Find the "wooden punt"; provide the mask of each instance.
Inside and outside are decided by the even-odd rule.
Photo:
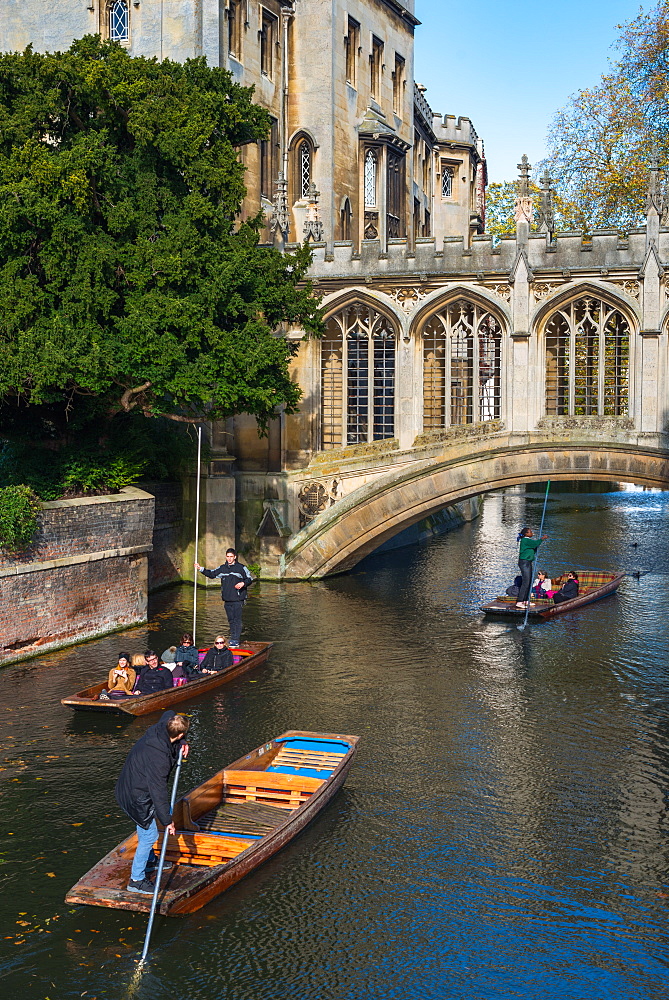
[[[579,595],[571,601],[555,604],[552,599],[531,599],[534,606],[529,609],[529,619],[546,620],[595,602],[615,592],[624,578],[624,574],[602,571],[579,571]],[[524,619],[525,609],[516,608],[517,599],[505,595],[496,598],[481,608],[485,615],[510,617]],[[558,590],[567,580],[567,574],[553,580],[554,589]]]
[[[267,642],[249,642],[241,649],[232,650],[236,662],[226,670],[163,691],[116,700],[99,700],[100,692],[107,689],[107,681],[97,683],[61,700],[62,705],[78,710],[138,716],[170,708],[175,704],[204,694],[235,679],[244,673],[265,662],[273,645]]]
[[[177,833],[168,840],[167,858],[176,864],[164,874],[157,907],[163,915],[184,915],[194,912],[255,869],[289,842],[326,806],[344,782],[356,752],[359,736],[289,730],[229,765],[176,802],[173,814]],[[69,890],[65,902],[148,912],[153,897],[126,891],[137,839],[134,832],[101,860]]]

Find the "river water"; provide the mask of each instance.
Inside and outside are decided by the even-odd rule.
[[[537,492],[507,491],[487,496],[480,519],[432,543],[369,558],[352,574],[313,584],[259,586],[246,609],[246,637],[275,641],[269,664],[220,693],[185,704],[193,716],[192,753],[181,782],[184,791],[248,750],[289,728],[360,734],[359,754],[343,790],[312,825],[269,863],[192,917],[157,919],[150,964],[140,978],[133,976],[147,918],[122,911],[65,907],[65,891],[132,828],[113,802],[113,787],[126,753],[156,717],[128,721],[68,712],[58,701],[106,671],[120,649],[166,648],[189,625],[192,592],[183,587],[160,593],[152,602],[150,624],[3,670],[0,675],[0,903],[2,915],[0,991],[11,998],[183,998],[187,1000],[385,1000],[447,998],[666,998],[669,957],[667,803],[669,760],[669,675],[666,583],[669,569],[669,494],[642,492],[559,492],[550,496],[541,565],[554,574],[571,567],[621,568],[630,574],[616,597],[522,632],[506,623],[483,620],[478,605],[508,584],[515,574],[515,534],[526,521],[538,527],[543,497]],[[222,607],[216,591],[202,596],[197,638],[211,640],[222,620]]]

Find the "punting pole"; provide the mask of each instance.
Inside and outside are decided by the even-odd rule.
[[[168,840],[168,835],[165,829],[163,836],[152,901],[148,924],[142,953],[138,967],[141,968],[144,964],[148,953],[150,940],[160,886],[160,882],[162,874]],[[170,806],[170,813],[173,813],[176,797],[178,783],[183,756],[183,747],[180,747],[179,754],[172,791]]]
[[[194,562],[198,562],[199,536],[200,496],[201,464],[202,428],[199,424],[197,428],[198,434],[197,465],[196,496],[195,537],[195,549]],[[193,643],[195,646],[196,634],[197,594],[197,570],[195,570],[194,581],[193,610]]]
[[[518,626],[518,630],[523,631],[526,627],[528,619],[530,607],[530,603],[532,594],[532,583],[534,576],[534,571],[537,559],[537,550],[535,550],[535,555],[532,563],[531,576],[530,591],[528,595],[523,624]],[[540,538],[543,534],[543,530],[547,506],[547,502],[550,488],[550,481],[547,481],[545,496],[539,533]]]

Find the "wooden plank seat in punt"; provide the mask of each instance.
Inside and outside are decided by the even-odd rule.
[[[195,833],[188,831],[178,831],[176,835],[168,837],[166,855],[167,859],[178,864],[213,866],[224,864],[231,859],[236,857],[257,840],[253,837],[235,837],[219,833]],[[154,847],[154,851],[159,849],[158,841]]]
[[[324,772],[322,777],[329,777],[341,760],[346,756],[345,752],[338,753],[322,751],[295,749],[288,747],[283,747],[273,760],[268,770],[274,772],[276,768],[289,768],[298,769],[303,768],[316,771],[318,776],[318,772]]]
[[[297,808],[309,799],[314,792],[322,785],[325,779],[266,771],[240,770],[225,770],[223,774],[224,790],[223,801],[227,803],[236,803],[245,801],[258,802],[290,810]]]

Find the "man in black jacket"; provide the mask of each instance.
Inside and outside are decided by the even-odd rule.
[[[147,649],[144,654],[146,665],[140,672],[135,682],[135,690],[143,695],[150,694],[173,687],[173,675],[169,668],[161,665],[155,651]]]
[[[158,835],[156,818],[164,825],[167,834],[175,834],[167,788],[168,778],[178,758],[179,750],[183,746],[183,758],[187,757],[189,746],[184,740],[190,724],[188,719],[169,710],[163,713],[158,723],[150,727],[129,753],[116,784],[115,795],[119,806],[136,824],[138,842],[127,889],[133,892],[153,894],[154,886],[147,876],[158,867],[158,860],[152,849]],[[169,868],[171,864],[166,862],[164,867]]]
[[[242,629],[242,609],[248,595],[247,588],[255,581],[248,569],[237,561],[236,549],[230,548],[226,552],[226,562],[214,570],[207,570],[196,562],[194,568],[210,579],[220,578],[221,582],[221,595],[224,605],[230,629],[230,635],[229,644],[230,648],[238,648]]]

